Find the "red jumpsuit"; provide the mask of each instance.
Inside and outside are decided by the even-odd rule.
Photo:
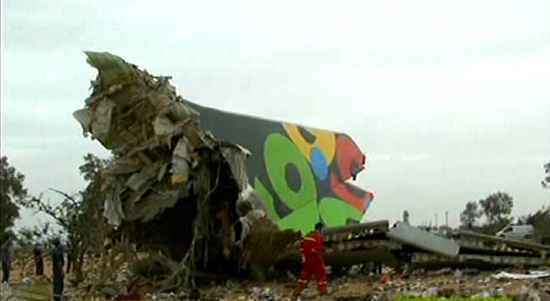
[[[303,271],[301,276],[298,281],[298,287],[294,295],[299,295],[302,290],[306,288],[313,273],[316,277],[317,285],[319,291],[324,293],[327,289],[327,276],[323,258],[322,257],[324,239],[322,233],[319,231],[315,231],[304,238],[301,247],[301,251],[303,262]]]

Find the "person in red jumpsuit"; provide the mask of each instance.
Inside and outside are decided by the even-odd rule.
[[[298,281],[298,286],[294,292],[292,297],[298,297],[302,291],[306,288],[312,275],[315,275],[317,283],[317,287],[320,294],[327,294],[327,275],[324,261],[322,256],[324,239],[322,232],[323,228],[323,224],[318,222],[315,226],[315,231],[304,237],[301,247],[301,251],[303,264],[303,271]]]

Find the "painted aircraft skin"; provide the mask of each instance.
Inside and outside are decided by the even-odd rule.
[[[374,197],[372,193],[347,182],[365,167],[365,156],[354,141],[346,134],[305,127],[289,123],[273,121],[212,109],[189,102],[189,105],[199,112],[201,127],[212,132],[217,139],[236,143],[250,150],[252,154],[248,163],[248,174],[251,185],[264,203],[269,216],[282,229],[291,229],[300,230],[304,233],[310,232],[316,222],[321,221],[329,227],[338,226],[360,221],[372,203]]]

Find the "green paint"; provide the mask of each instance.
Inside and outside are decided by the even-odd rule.
[[[335,226],[345,225],[348,219],[359,221],[361,220],[363,213],[351,205],[344,201],[336,198],[326,197],[321,200],[319,206],[319,212],[323,221],[328,227]]]
[[[302,231],[303,236],[304,235],[312,231],[314,227],[315,223],[319,222],[319,218],[318,207],[316,202],[309,202],[304,206],[299,209],[292,212],[291,214],[280,220],[277,223],[280,229],[291,229],[298,230]]]
[[[281,219],[280,218],[276,211],[274,202],[273,198],[269,192],[265,187],[258,177],[256,177],[254,183],[254,189],[255,191],[262,200],[266,206],[266,208],[268,212],[267,213],[271,219],[275,222],[276,222]]]
[[[277,133],[271,133],[265,141],[264,156],[266,167],[270,181],[275,191],[281,200],[293,211],[299,209],[312,203],[316,203],[317,198],[317,194],[314,177],[308,162],[299,149],[287,138],[281,134]],[[286,177],[286,168],[287,164],[294,164],[297,168],[301,178],[301,186],[298,192],[293,191],[288,185]]]
[[[364,213],[339,198],[325,197],[317,204],[317,193],[314,177],[308,162],[298,148],[286,137],[278,133],[271,133],[265,141],[264,156],[267,173],[272,186],[278,196],[293,212],[281,220],[276,210],[273,197],[257,176],[254,182],[254,188],[266,205],[269,215],[281,229],[291,229],[300,230],[304,234],[311,232],[314,224],[319,221],[319,215],[328,227],[344,225],[349,220],[359,221]],[[286,164],[293,164],[297,169],[301,178],[301,188],[296,192],[289,187],[286,177]]]

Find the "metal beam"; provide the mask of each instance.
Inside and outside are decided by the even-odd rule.
[[[449,257],[456,257],[459,253],[460,246],[455,242],[440,236],[435,235],[404,223],[399,222],[385,235],[388,237],[404,244],[407,244],[426,251]]]

